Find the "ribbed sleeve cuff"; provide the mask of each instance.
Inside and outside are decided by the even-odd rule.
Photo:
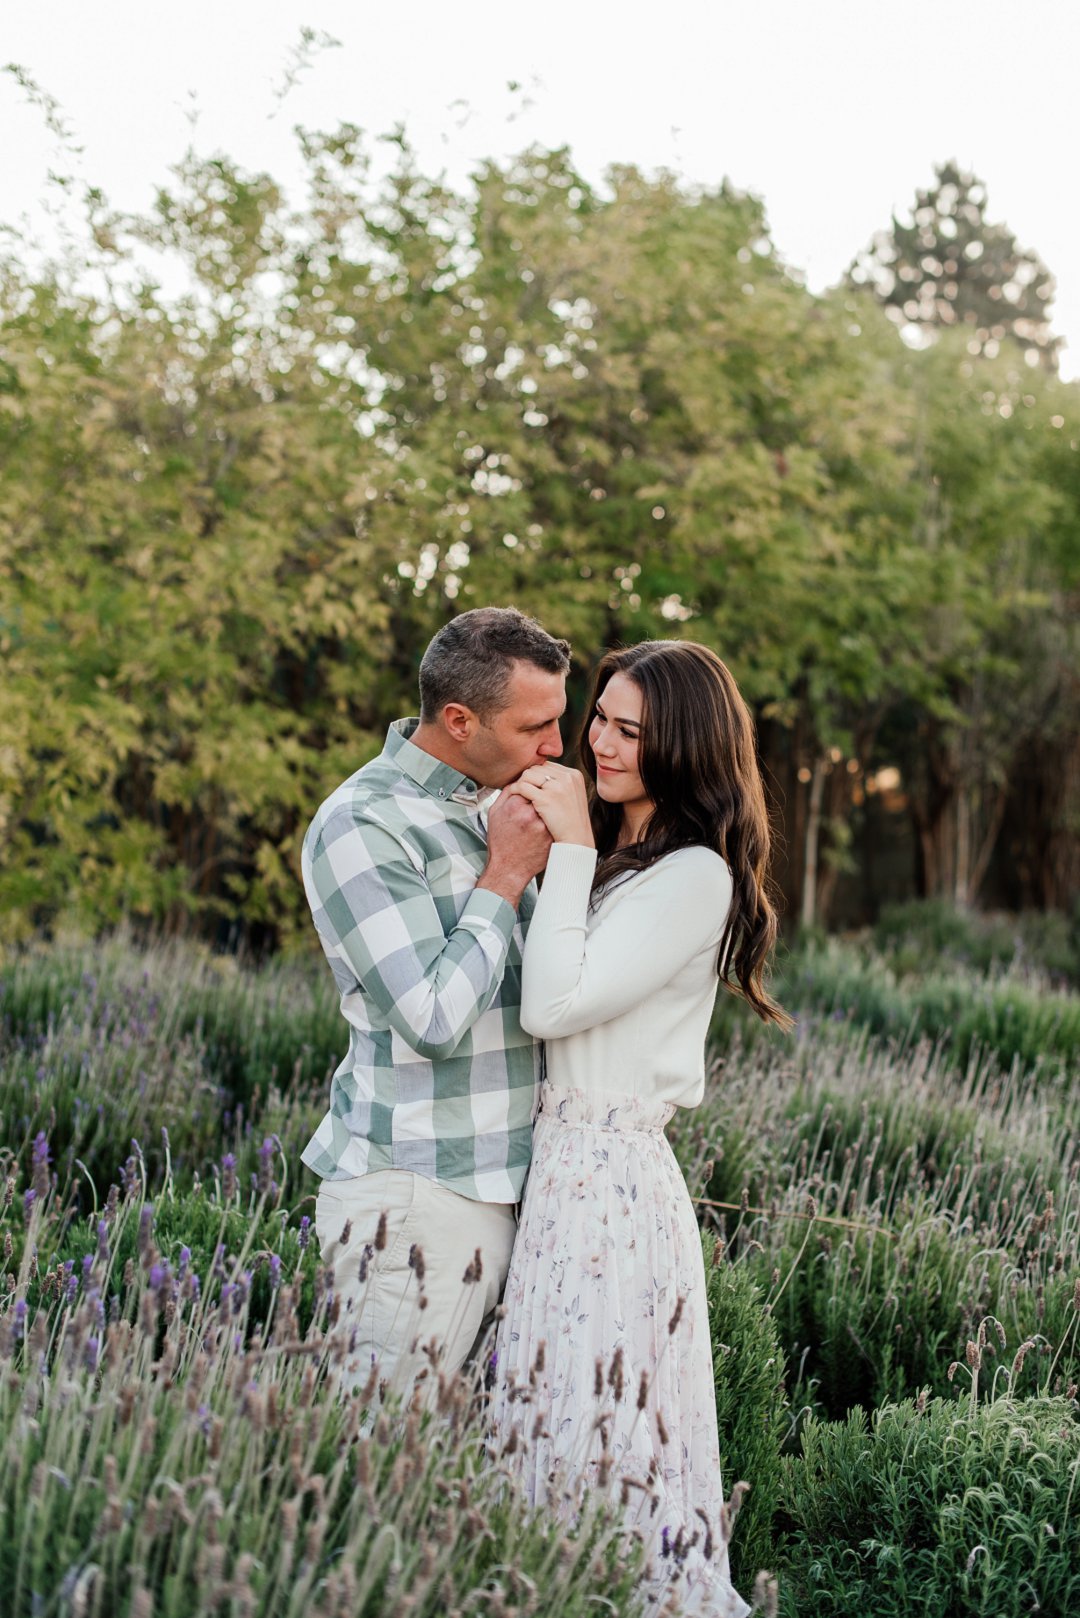
[[[587,907],[597,860],[596,849],[579,844],[557,843],[552,846],[543,879],[542,896],[546,908],[554,909],[561,917],[575,915]]]

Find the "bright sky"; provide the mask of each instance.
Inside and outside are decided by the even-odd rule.
[[[837,279],[858,250],[931,180],[934,164],[954,156],[988,184],[990,214],[1039,252],[1058,280],[1054,328],[1073,343],[1061,359],[1064,376],[1080,377],[1080,208],[1076,207],[1077,91],[1080,86],[1080,6],[1073,0],[947,0],[907,11],[871,0],[555,0],[532,6],[486,0],[455,6],[430,0],[191,0],[161,8],[140,0],[40,0],[18,6],[6,0],[0,28],[0,61],[19,63],[60,103],[84,151],[83,173],[123,209],[143,209],[193,136],[201,151],[220,150],[299,189],[293,125],[326,128],[348,119],[375,135],[403,120],[424,167],[462,184],[476,158],[506,155],[531,143],[569,144],[580,169],[595,180],[612,161],[673,169],[694,183],[732,182],[763,197],[779,251],[818,291]],[[0,223],[27,217],[39,228],[46,172],[58,162],[55,145],[13,79],[0,77]],[[303,25],[337,38],[282,99],[280,91]]]

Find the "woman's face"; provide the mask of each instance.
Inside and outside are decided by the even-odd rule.
[[[641,691],[635,682],[624,673],[614,673],[598,698],[590,726],[588,740],[595,759],[597,793],[604,801],[633,811],[652,807],[640,777],[638,764],[643,701]]]

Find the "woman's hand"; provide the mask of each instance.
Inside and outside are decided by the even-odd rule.
[[[505,789],[508,794],[519,794],[528,800],[544,822],[553,841],[575,844],[591,847],[595,846],[589,814],[585,777],[578,771],[553,762],[528,768],[520,778]]]

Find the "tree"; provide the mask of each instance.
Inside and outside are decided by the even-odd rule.
[[[869,286],[896,322],[931,336],[938,328],[969,327],[968,352],[995,357],[1006,338],[1021,344],[1027,363],[1056,371],[1059,340],[1050,333],[1049,310],[1054,294],[1054,280],[1036,252],[1020,248],[1006,225],[992,223],[986,218],[987,196],[985,183],[950,160],[936,169],[936,184],[918,192],[912,217],[904,222],[893,216],[890,230],[879,233],[848,271],[851,284]]]

